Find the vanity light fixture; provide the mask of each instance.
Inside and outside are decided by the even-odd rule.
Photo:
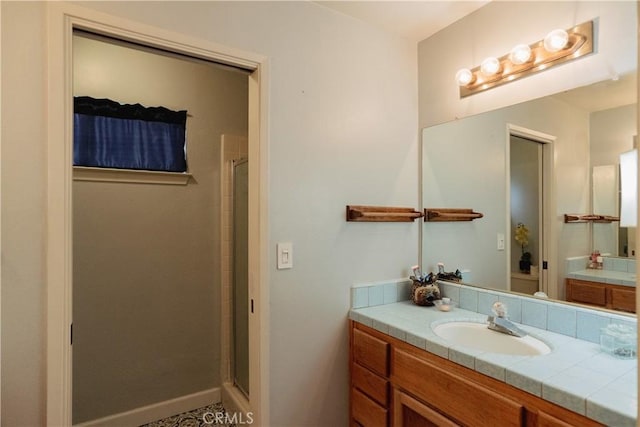
[[[543,45],[546,51],[551,52],[557,52],[561,50],[566,47],[569,37],[568,33],[565,30],[557,29],[550,32],[545,38],[543,42]]]
[[[511,51],[509,55],[509,59],[512,64],[517,65],[526,64],[524,63],[528,62],[531,58],[532,51],[529,45],[523,44],[517,44]]]
[[[475,77],[473,73],[469,69],[465,68],[458,70],[456,74],[456,80],[460,86],[464,86],[469,84],[475,81]]]
[[[588,21],[567,30],[558,29],[549,32],[545,38],[530,45],[518,44],[507,54],[499,58],[488,57],[478,66],[472,69],[462,68],[456,74],[456,80],[458,84],[461,98],[519,79],[550,68],[556,65],[576,59],[594,51],[593,28],[593,21]]]
[[[492,76],[496,74],[501,70],[501,66],[500,61],[494,57],[490,57],[485,59],[482,63],[480,67],[482,73],[486,76]]]

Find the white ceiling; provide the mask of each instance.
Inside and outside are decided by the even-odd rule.
[[[369,23],[391,32],[395,33],[416,42],[423,40],[488,3],[491,0],[472,0],[466,1],[452,0],[398,1],[355,0],[357,1],[314,1],[316,3]]]

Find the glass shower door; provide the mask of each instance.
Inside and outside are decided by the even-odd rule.
[[[234,383],[245,395],[249,396],[249,351],[248,332],[249,310],[248,279],[248,160],[234,161],[233,171],[233,286],[233,373]]]

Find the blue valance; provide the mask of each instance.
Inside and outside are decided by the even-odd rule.
[[[74,98],[74,165],[81,166],[178,172],[186,172],[185,132],[186,128],[186,111],[173,111],[163,107],[145,107],[139,104],[121,104],[108,99],[99,99],[83,96]]]

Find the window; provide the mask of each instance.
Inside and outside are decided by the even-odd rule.
[[[74,97],[74,166],[177,172],[187,172],[185,143],[186,139],[186,111],[173,111],[163,107],[145,107],[139,104],[123,104],[107,99],[97,99],[86,96]]]

